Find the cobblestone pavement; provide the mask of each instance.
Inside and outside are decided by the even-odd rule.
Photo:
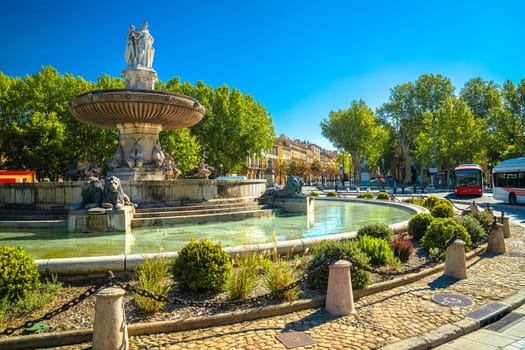
[[[517,254],[498,256],[485,255],[469,263],[468,279],[457,281],[448,279],[436,274],[414,283],[362,298],[355,303],[356,314],[342,317],[334,317],[322,309],[310,310],[233,325],[151,336],[131,337],[130,342],[130,349],[204,349],[209,348],[232,349],[287,349],[275,336],[281,332],[294,331],[302,331],[314,338],[315,344],[300,347],[304,349],[377,349],[387,344],[418,335],[450,323],[463,319],[465,314],[485,303],[503,299],[513,294],[525,285],[525,267],[522,254]],[[472,298],[476,304],[466,308],[442,306],[430,300],[434,293],[458,293]]]
[[[438,273],[409,284],[364,297],[355,301],[356,314],[337,317],[326,312],[323,308],[305,310],[288,314],[235,324],[179,332],[129,337],[130,349],[242,349],[246,350],[265,349],[288,349],[276,336],[285,332],[294,331],[303,332],[313,339],[313,344],[296,347],[294,349],[379,349],[384,345],[394,343],[403,339],[410,338],[463,319],[465,314],[487,303],[504,299],[514,294],[525,286],[525,229],[512,230],[511,238],[506,239],[506,253],[502,255],[486,253],[467,262],[467,279],[457,280],[446,277]],[[432,296],[437,293],[449,293],[460,294],[473,299],[474,305],[466,307],[457,307],[443,306],[432,301]],[[91,344],[81,344],[73,347],[61,347],[56,349],[89,349]]]

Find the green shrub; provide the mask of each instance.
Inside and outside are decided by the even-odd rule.
[[[171,286],[165,283],[169,276],[172,262],[159,254],[152,258],[146,258],[142,264],[138,266],[137,274],[139,282],[139,288],[147,291],[155,295],[167,296],[171,288]],[[135,294],[135,302],[144,315],[147,315],[155,313],[162,309],[166,303],[148,297]]]
[[[348,259],[357,263],[352,265],[351,270],[352,289],[359,289],[367,286],[370,281],[370,273],[357,265],[369,266],[369,257],[357,247],[355,241],[333,241],[329,240],[320,242],[314,245],[311,250],[312,258],[307,265],[307,271],[309,277],[306,283],[309,288],[321,291],[326,292],[328,284],[328,277],[329,271],[328,264],[333,263],[344,256]]]
[[[310,195],[316,197],[320,195],[321,194],[317,191],[312,191],[311,190]]]
[[[358,237],[356,241],[357,243],[357,247],[367,255],[370,259],[370,263],[383,265],[386,264],[394,264],[395,260],[393,251],[389,244],[385,239],[373,237],[367,235],[363,235]]]
[[[30,254],[21,247],[1,246],[0,249],[0,299],[4,299],[8,302],[15,302],[25,297],[28,293],[37,289],[41,286],[38,268]]]
[[[480,211],[480,212],[469,214],[473,217],[479,222],[486,232],[489,232],[489,229],[492,225],[494,221],[494,216],[488,212],[486,211]]]
[[[392,249],[395,257],[399,259],[403,262],[407,262],[415,250],[411,241],[406,239],[398,238],[397,238],[390,242],[390,244]]]
[[[46,278],[39,288],[28,292],[24,297],[12,303],[8,303],[6,298],[0,301],[0,319],[4,313],[9,312],[25,315],[30,314],[34,311],[51,302],[62,287],[62,282],[58,281],[57,276],[52,274],[51,279]]]
[[[435,195],[431,195],[427,197],[426,197],[423,202],[423,206],[428,209],[431,210],[439,203],[442,202],[442,199]]]
[[[216,244],[207,239],[197,241],[193,238],[190,242],[181,249],[174,264],[173,271],[174,277],[182,290],[199,291],[223,291],[230,275],[232,267],[229,255],[223,250],[220,243]]]
[[[417,213],[410,218],[408,224],[408,234],[417,240],[420,240],[424,235],[428,226],[434,219],[433,215],[426,213]]]
[[[376,198],[380,200],[390,200],[390,197],[388,193],[383,191],[380,191],[377,196]]]
[[[246,299],[257,284],[257,274],[262,258],[257,253],[253,253],[250,255],[246,255],[236,258],[234,262],[235,267],[232,271],[230,278],[228,281],[227,288],[228,293],[231,299],[236,300],[242,300]]]
[[[387,225],[383,223],[372,223],[361,227],[357,232],[357,236],[361,236],[365,235],[373,237],[385,239],[385,240],[389,241],[393,239],[394,233],[392,229]]]
[[[444,247],[448,240],[454,237],[454,232],[457,232],[457,238],[463,240],[467,245],[471,245],[471,239],[469,234],[464,227],[451,218],[435,218],[428,227],[425,234],[419,243],[429,251],[438,250]]]
[[[471,238],[472,243],[474,244],[479,242],[485,237],[487,233],[479,222],[474,217],[469,215],[457,217],[455,219],[461,226],[465,227]]]
[[[451,203],[447,201],[441,201],[441,202],[437,204],[433,207],[431,211],[431,215],[437,218],[450,218],[454,216],[454,209]]]
[[[338,194],[334,191],[330,191],[326,193],[327,197],[336,197],[337,195]]]
[[[424,207],[424,198],[420,197],[411,197],[404,200],[404,201],[408,203],[418,205]]]
[[[366,192],[364,192],[357,195],[357,198],[364,199],[373,199],[375,197],[373,193],[368,191]]]

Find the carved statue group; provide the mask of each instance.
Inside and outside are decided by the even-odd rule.
[[[153,38],[149,31],[149,26],[147,22],[144,22],[141,30],[135,30],[135,26],[131,25],[129,27],[127,42],[125,53],[125,58],[128,66],[141,66],[151,68],[154,54],[153,42]]]
[[[111,169],[115,169],[126,165],[130,168],[142,168],[144,165],[144,156],[141,143],[143,139],[142,137],[132,138],[133,144],[126,156],[123,146],[119,142],[117,149],[113,155],[112,159],[107,162],[107,166]],[[166,159],[159,142],[158,139],[153,147],[151,155],[151,160],[154,167],[158,169],[163,167]]]
[[[120,180],[114,176],[105,177],[104,186],[99,178],[95,177],[90,177],[82,183],[81,194],[82,199],[80,203],[80,208],[85,209],[99,208],[112,209],[120,209],[125,206],[136,206],[131,201],[127,195],[123,192]]]

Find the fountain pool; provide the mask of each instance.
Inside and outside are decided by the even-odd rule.
[[[278,241],[285,241],[308,238],[323,237],[341,233],[356,231],[364,225],[376,222],[392,224],[404,221],[416,212],[410,206],[397,206],[378,204],[373,202],[326,200],[315,201],[314,215],[282,216],[249,219],[241,221],[220,222],[197,225],[184,225],[173,227],[134,229],[132,233],[67,233],[66,229],[62,230],[44,230],[0,232],[0,245],[20,245],[36,259],[46,259],[156,253],[160,251],[169,252],[177,251],[194,237],[198,239],[208,238],[215,242],[221,242],[223,247],[229,247],[272,242],[274,231]]]

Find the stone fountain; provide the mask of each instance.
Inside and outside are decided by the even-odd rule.
[[[117,177],[122,180],[164,180],[165,162],[167,158],[162,151],[159,140],[160,131],[190,127],[198,123],[206,113],[206,109],[195,99],[179,94],[153,90],[158,79],[156,71],[152,67],[154,53],[153,40],[148,28],[148,24],[144,23],[141,30],[135,30],[134,26],[129,26],[125,57],[128,66],[122,73],[126,83],[126,89],[103,90],[93,91],[80,95],[69,103],[72,114],[79,120],[93,126],[118,130],[119,142],[113,157],[107,164],[110,169],[108,175]]]

